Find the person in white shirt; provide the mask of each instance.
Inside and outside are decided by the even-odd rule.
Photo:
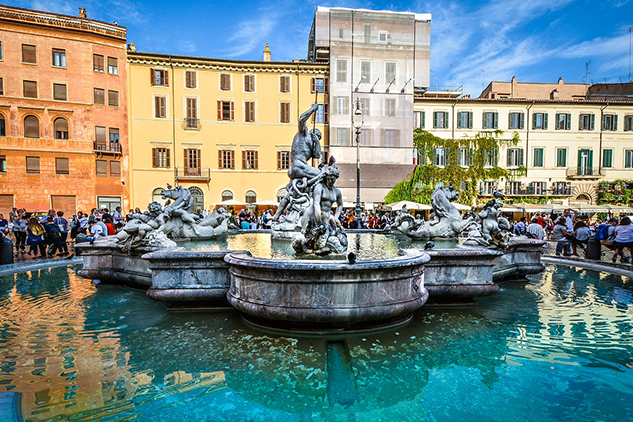
[[[105,236],[102,226],[93,221],[89,223],[90,232],[95,239],[100,238],[98,237],[103,237]]]
[[[528,225],[526,231],[532,235],[532,237],[541,240],[545,239],[544,238],[544,230],[542,225],[538,223],[538,220],[539,219],[535,218],[531,220],[531,224]]]

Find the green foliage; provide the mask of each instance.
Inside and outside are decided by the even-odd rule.
[[[550,201],[555,201],[561,199],[556,197],[548,196],[540,196],[536,197],[513,197],[510,199],[503,202],[510,204],[517,203],[540,204],[544,204],[553,203]]]
[[[616,180],[609,182],[600,182],[598,189],[598,204],[629,205],[633,202],[633,180]]]
[[[515,131],[511,139],[502,139],[503,131],[499,130],[478,132],[474,137],[465,137],[457,140],[440,138],[417,127],[414,131],[413,143],[420,156],[427,164],[416,166],[414,172],[405,180],[396,185],[385,197],[384,202],[389,203],[406,200],[429,204],[431,200],[431,195],[438,182],[442,182],[447,186],[451,185],[460,190],[459,203],[471,205],[478,194],[478,185],[480,181],[496,181],[503,177],[513,179],[525,174],[527,169],[523,167],[513,170],[506,170],[498,166],[489,167],[485,165],[488,155],[503,146],[507,147],[517,145],[519,141],[519,135]],[[447,153],[445,167],[434,166],[436,148],[444,148]],[[464,148],[468,150],[469,161],[473,164],[467,167],[458,165],[459,148]]]

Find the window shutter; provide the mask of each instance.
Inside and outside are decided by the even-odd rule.
[[[532,125],[532,129],[536,129],[536,123],[537,119],[535,117],[535,113],[533,113],[533,115],[532,120],[533,118]]]
[[[37,98],[37,82],[33,81],[24,81],[23,84],[24,94],[23,92],[24,97],[33,98]]]
[[[612,130],[615,131],[617,130],[618,120],[618,115],[616,114],[614,115],[613,116],[613,125]]]
[[[512,149],[508,149],[507,152],[507,166],[510,167],[512,166]]]
[[[110,176],[113,177],[120,177],[121,173],[120,166],[120,162],[118,161],[110,161]]]
[[[39,157],[26,157],[26,169],[27,173],[39,173],[40,171],[40,161]]]
[[[56,174],[69,174],[69,159],[67,158],[56,158]]]
[[[589,130],[594,130],[595,126],[595,116],[596,115],[592,114],[590,116],[590,125]]]
[[[458,129],[462,128],[463,113],[459,112],[461,113],[458,113],[457,126]]]
[[[232,100],[230,103],[230,120],[233,121],[234,121],[234,103]]]
[[[494,112],[493,115],[493,123],[492,127],[495,129],[498,129],[498,112]]]
[[[524,164],[524,148],[523,150],[522,148],[518,150],[519,155],[518,160],[518,164],[519,166],[523,166]]]
[[[329,104],[324,104],[324,124],[328,124],[329,122]]]
[[[218,120],[222,120],[222,101],[217,100],[217,116]]]
[[[227,153],[229,153],[230,163],[230,167],[231,169],[235,169],[235,155],[233,150],[232,150]]]
[[[170,149],[166,148],[168,149],[165,149],[165,163],[167,168],[169,168],[171,166],[170,159]]]
[[[23,43],[22,48],[22,62],[25,63],[36,64],[37,62],[36,50],[36,46],[30,45],[24,45]]]
[[[278,170],[282,169],[281,158],[281,152],[279,151],[277,151],[277,168]]]
[[[223,150],[218,150],[218,169],[222,169],[223,167]]]
[[[433,112],[433,127],[436,128],[438,127],[438,112]]]
[[[155,71],[154,69],[150,69],[150,82],[151,86],[155,86],[156,84]]]
[[[184,162],[184,166],[185,168],[189,168],[189,158],[188,149],[185,148],[183,151]]]
[[[105,160],[96,160],[96,174],[99,176],[107,176],[107,161]]]
[[[185,73],[186,84],[186,88],[191,88],[191,72],[187,71]]]
[[[67,98],[67,94],[66,85],[60,84],[55,84],[53,85],[54,91],[54,99],[57,100],[66,100]]]
[[[314,78],[311,78],[311,93],[315,93],[316,89],[316,78],[312,77]]]
[[[247,162],[246,155],[246,151],[243,150],[242,153],[242,169],[247,169]]]
[[[164,79],[165,83],[164,84],[165,86],[169,86],[169,71],[165,70],[164,73]]]
[[[472,112],[468,112],[468,128],[472,129],[473,127],[473,114]]]
[[[520,116],[519,129],[523,130],[525,127],[525,113],[520,113]]]
[[[158,149],[156,148],[152,148],[152,164],[153,168],[155,168],[159,167]]]
[[[199,150],[195,150],[196,164],[196,168],[201,168],[201,150],[197,149]]]
[[[510,113],[508,115],[508,129],[513,129],[512,124],[512,122],[513,118],[512,120],[513,115],[514,114]]]
[[[571,130],[571,114],[566,114],[566,130]]]

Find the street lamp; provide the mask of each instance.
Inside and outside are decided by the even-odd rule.
[[[360,228],[362,223],[361,220],[361,213],[360,190],[360,149],[361,133],[361,129],[363,125],[363,118],[362,103],[359,97],[354,103],[353,124],[355,130],[357,149],[357,187],[356,210],[356,217]]]

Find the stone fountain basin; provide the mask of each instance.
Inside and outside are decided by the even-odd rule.
[[[312,260],[277,260],[253,257],[249,252],[235,252],[226,255],[224,259],[228,263],[231,283],[227,298],[230,304],[242,313],[245,320],[252,324],[276,330],[290,329],[311,332],[353,331],[392,327],[408,322],[413,312],[423,306],[428,298],[428,293],[424,286],[424,265],[430,261],[430,256],[423,251],[407,250],[397,257],[378,260],[363,260],[351,265],[346,261]]]

